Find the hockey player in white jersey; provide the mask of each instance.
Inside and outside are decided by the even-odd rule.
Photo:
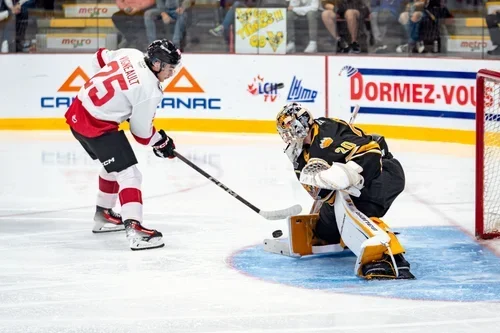
[[[98,159],[102,164],[99,176],[99,187],[93,232],[97,233],[126,230],[126,235],[132,250],[152,249],[164,246],[161,232],[143,227],[143,211],[141,185],[142,179],[134,152],[125,134],[118,126],[122,123],[129,120],[131,133],[139,144],[152,146],[155,155],[164,158],[174,158],[174,142],[163,130],[157,131],[153,125],[156,109],[162,97],[161,82],[173,76],[180,65],[181,53],[173,43],[165,39],[155,41],[149,45],[146,54],[136,49],[121,49],[114,51],[99,49],[94,56],[93,63],[96,73],[80,90],[64,116],[74,136],[81,144],[93,160]],[[121,215],[112,210],[119,197],[121,207]]]

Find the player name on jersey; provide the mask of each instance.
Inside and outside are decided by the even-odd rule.
[[[130,60],[128,56],[124,56],[119,59],[124,71],[128,82],[130,86],[134,85],[139,84],[139,82],[137,74],[132,65]]]

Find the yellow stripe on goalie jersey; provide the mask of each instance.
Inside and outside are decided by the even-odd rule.
[[[378,143],[375,141],[370,141],[369,143],[364,145],[360,146],[357,152],[360,153],[362,153],[371,150],[378,149],[380,152],[380,147]]]
[[[368,153],[374,153],[379,155],[383,155],[382,154],[380,150],[378,150],[373,149],[362,153],[357,153],[359,154],[354,155],[348,159],[346,157],[346,161],[349,161],[351,159],[357,158],[362,156]]]
[[[357,147],[358,148],[352,151],[355,153],[350,154],[346,157],[346,161],[348,161],[353,158],[359,157],[367,153],[376,153],[381,155],[380,147],[378,143],[375,141],[370,141],[369,143],[361,146]]]
[[[315,123],[312,125],[313,135],[311,140],[311,144],[313,142],[319,133],[319,125]],[[310,154],[309,151],[304,150],[303,155],[306,164],[308,163],[310,158]],[[297,172],[300,173],[300,171]]]
[[[351,124],[350,124],[343,120],[336,118],[330,118],[333,120],[344,125],[349,127],[353,133],[357,134],[356,135],[361,137],[365,135],[363,131],[359,128],[356,127]]]
[[[312,126],[313,134],[311,139],[311,143],[314,142],[315,139],[319,133],[319,125],[315,123]]]

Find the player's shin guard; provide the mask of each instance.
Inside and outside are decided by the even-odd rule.
[[[146,228],[141,225],[143,216],[142,195],[140,188],[142,180],[142,176],[136,165],[135,165],[117,173],[117,180],[120,186],[119,198],[121,205],[121,214],[124,221],[127,238],[130,244],[131,250],[139,250],[156,248],[164,246],[161,233],[155,230]]]
[[[102,167],[99,177],[99,190],[97,196],[97,201],[96,212],[94,216],[94,226],[92,230],[93,233],[101,233],[119,231],[125,230],[125,228],[120,215],[112,210],[116,203],[118,195],[119,186],[114,174],[107,173],[105,169]]]
[[[98,185],[99,188],[97,196],[96,205],[100,207],[109,208],[113,208],[116,204],[118,196],[119,189],[119,185],[116,179],[116,172],[109,173],[102,167],[100,171]]]
[[[124,221],[126,229],[126,234],[130,244],[130,248],[135,251],[136,250],[141,250],[159,248],[164,246],[164,243],[162,239],[162,233],[156,230],[152,229],[148,229],[144,227],[137,221],[128,219]]]

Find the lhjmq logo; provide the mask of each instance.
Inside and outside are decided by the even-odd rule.
[[[288,103],[289,102],[314,103],[317,96],[318,92],[317,90],[307,89],[302,84],[302,80],[296,79],[298,77],[294,76],[291,83],[287,98]]]

